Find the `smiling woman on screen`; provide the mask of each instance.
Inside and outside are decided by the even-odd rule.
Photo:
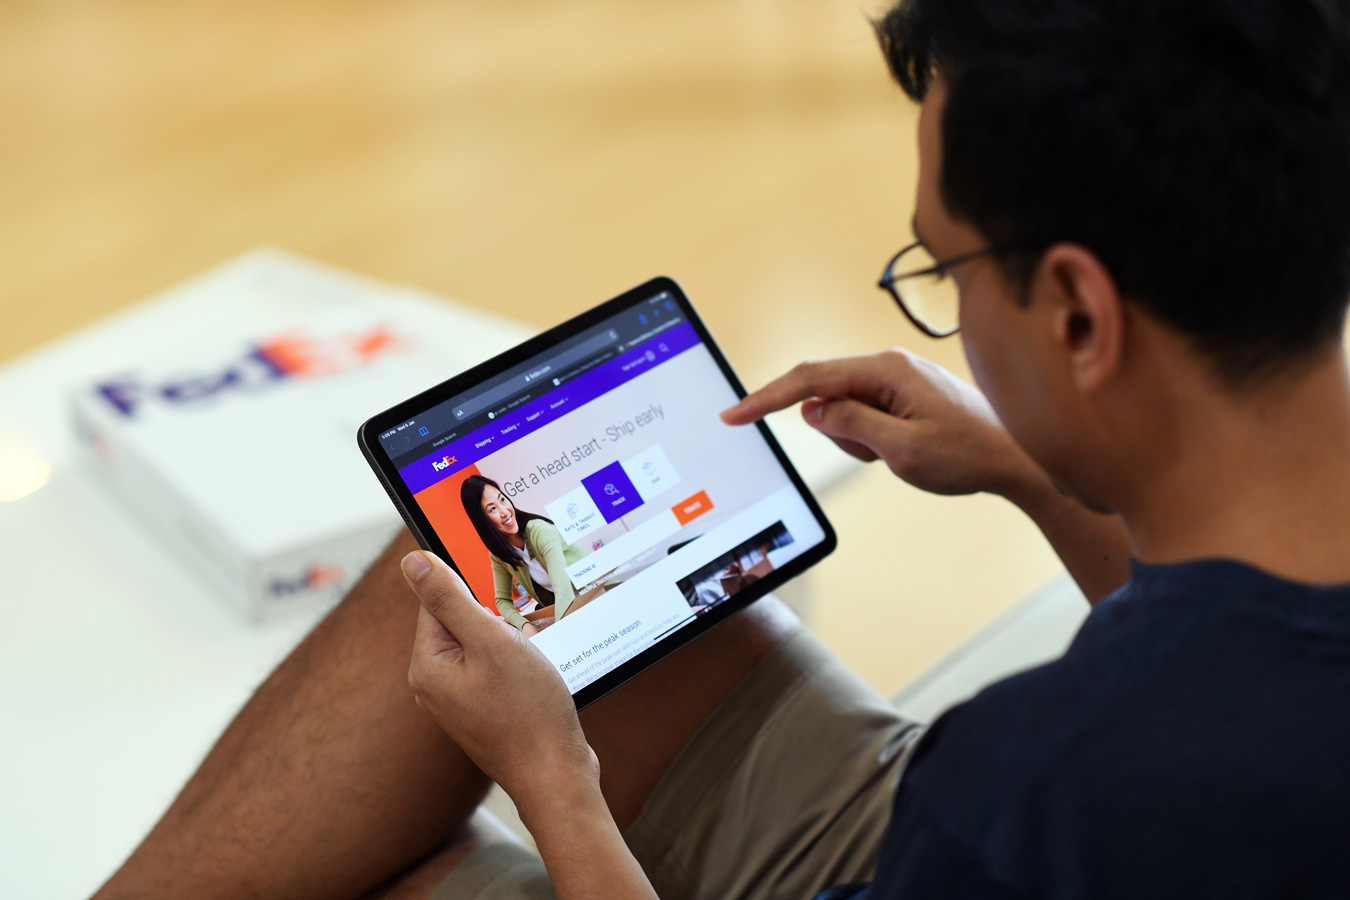
[[[480,475],[472,475],[462,483],[460,493],[464,509],[491,557],[496,605],[503,618],[530,636],[538,631],[516,608],[512,598],[512,582],[518,583],[541,607],[555,605],[555,619],[565,615],[576,596],[566,568],[584,557],[581,551],[565,541],[554,523],[546,517],[517,509],[495,481]]]

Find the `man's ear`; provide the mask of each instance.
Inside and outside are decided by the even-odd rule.
[[[1044,301],[1048,301],[1053,341],[1064,353],[1074,379],[1081,390],[1092,391],[1104,384],[1118,372],[1122,362],[1125,328],[1123,303],[1114,278],[1096,254],[1079,244],[1060,243],[1050,247],[1040,259],[1036,280]]]

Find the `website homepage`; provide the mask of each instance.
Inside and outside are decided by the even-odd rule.
[[[483,424],[399,468],[401,475],[480,603],[527,633],[556,666],[574,693],[821,541],[825,535],[756,429],[725,427],[717,414],[737,398],[689,322],[667,317],[668,326],[647,339],[619,344],[599,357],[605,360],[564,382],[546,365],[539,370],[548,389],[511,409],[509,400]],[[461,397],[441,405],[462,414]]]

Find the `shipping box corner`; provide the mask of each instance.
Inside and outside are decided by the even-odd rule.
[[[263,621],[289,608],[333,603],[344,594],[401,526],[400,518],[356,447],[356,431],[364,419],[523,340],[529,334],[521,325],[419,291],[382,284],[271,249],[249,254],[146,302],[162,306],[153,356],[130,360],[75,390],[69,401],[82,458],[173,556],[247,620]]]

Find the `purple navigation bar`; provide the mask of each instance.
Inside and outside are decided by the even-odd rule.
[[[419,460],[400,469],[399,473],[410,491],[416,494],[524,437],[700,343],[698,336],[690,322],[683,322],[533,401],[498,418],[489,424]]]

